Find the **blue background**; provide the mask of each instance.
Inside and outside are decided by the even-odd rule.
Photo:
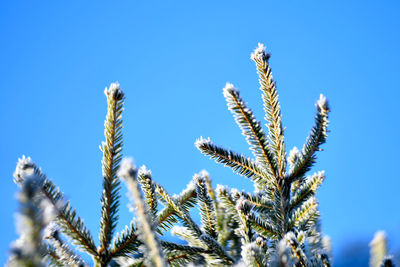
[[[321,93],[326,94],[332,108],[329,138],[313,171],[325,169],[327,178],[318,193],[324,233],[331,236],[337,266],[347,254],[349,246],[363,253],[368,250],[367,244],[376,230],[385,230],[388,234],[391,252],[396,253],[400,246],[400,218],[398,195],[400,183],[398,172],[399,152],[399,69],[400,53],[399,20],[400,4],[396,1],[263,1],[0,1],[0,75],[1,79],[0,116],[0,174],[2,181],[0,192],[0,237],[0,262],[6,261],[10,241],[17,239],[14,227],[14,214],[17,209],[15,194],[17,190],[12,177],[17,159],[24,154],[31,157],[62,190],[78,211],[96,238],[99,226],[101,185],[101,154],[98,147],[103,139],[103,125],[106,112],[106,100],[102,90],[112,82],[119,81],[126,94],[124,118],[124,155],[133,157],[138,165],[144,164],[153,171],[154,178],[172,193],[179,193],[195,173],[207,168],[216,183],[253,190],[250,182],[205,157],[193,145],[199,136],[210,137],[217,144],[251,156],[247,145],[226,106],[221,90],[227,81],[236,85],[259,119],[263,120],[262,102],[254,64],[248,57],[260,41],[272,52],[271,65],[278,87],[286,136],[287,152],[294,146],[301,147],[314,122],[315,102]],[[132,215],[128,212],[124,190],[120,209],[121,227],[130,221]]]

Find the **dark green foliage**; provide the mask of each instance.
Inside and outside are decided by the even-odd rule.
[[[223,91],[228,106],[255,156],[255,160],[249,159],[213,144],[209,139],[199,139],[196,144],[200,151],[226,166],[232,168],[234,172],[252,179],[258,191],[253,194],[245,192],[234,191],[230,197],[226,189],[219,189],[219,195],[222,204],[233,214],[238,213],[232,217],[238,222],[238,232],[242,239],[242,255],[247,265],[250,257],[253,263],[259,266],[284,263],[284,257],[289,265],[291,257],[297,266],[308,266],[312,259],[321,259],[322,249],[306,255],[300,243],[296,241],[300,234],[304,236],[304,241],[313,237],[312,230],[318,219],[318,204],[315,196],[316,190],[323,181],[323,173],[319,173],[311,177],[303,177],[316,160],[315,153],[326,140],[329,108],[325,98],[322,95],[317,103],[316,123],[301,153],[294,149],[288,160],[286,154],[281,114],[275,82],[273,80],[269,61],[270,55],[266,53],[264,45],[259,45],[251,57],[256,64],[259,78],[268,130],[268,137],[264,132],[260,124],[242,99],[237,89],[231,84],[227,84]],[[260,237],[268,241],[264,249],[276,252],[269,260],[264,261],[258,260],[259,255],[265,254],[251,245]],[[290,164],[290,171],[286,170],[287,160]],[[253,253],[245,257],[243,253]],[[282,248],[288,246],[287,252]]]
[[[32,223],[29,234],[21,234],[21,239],[37,250],[25,250],[18,244],[14,245],[8,266],[89,266],[80,256],[71,245],[91,256],[95,266],[186,266],[190,264],[198,266],[227,266],[237,264],[245,266],[330,266],[330,247],[320,230],[318,204],[315,193],[324,180],[324,171],[306,177],[316,160],[316,152],[326,140],[327,132],[329,107],[325,97],[321,96],[316,105],[317,109],[314,126],[301,151],[294,147],[287,160],[280,106],[276,88],[269,63],[270,55],[266,53],[264,45],[259,45],[251,57],[256,64],[261,89],[268,135],[233,85],[227,84],[223,91],[229,108],[247,141],[255,158],[251,159],[216,145],[208,139],[199,138],[195,145],[204,154],[254,182],[256,192],[244,192],[218,185],[214,191],[209,174],[204,171],[194,175],[193,179],[180,194],[172,196],[154,180],[150,171],[143,166],[138,171],[130,160],[122,160],[122,117],[124,94],[117,83],[105,90],[108,106],[105,124],[105,139],[101,147],[103,154],[102,165],[103,181],[99,241],[98,248],[89,230],[61,192],[30,159],[23,158],[19,161],[15,174],[15,182],[22,187],[21,210],[22,217]],[[118,217],[120,190],[120,177],[124,180],[132,196],[136,214],[129,226],[119,233],[115,234]],[[371,266],[393,266],[391,259],[386,256],[386,243],[379,234],[371,244]],[[179,244],[160,239],[168,231],[184,240],[186,244]],[[197,224],[192,218],[190,212],[194,206],[198,206],[201,224]],[[55,224],[49,234],[43,237],[43,228],[51,221]],[[50,207],[55,216],[46,219],[46,205]]]

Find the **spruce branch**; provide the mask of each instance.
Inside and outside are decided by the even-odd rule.
[[[264,220],[257,216],[252,212],[248,212],[250,213],[247,216],[247,218],[250,222],[257,234],[262,236],[266,238],[269,238],[275,240],[279,235],[273,224],[269,223],[268,221]]]
[[[270,54],[266,53],[264,45],[259,43],[258,46],[251,55],[251,59],[256,63],[257,70],[259,77],[260,88],[263,93],[262,97],[264,102],[264,108],[266,115],[265,119],[266,119],[269,130],[269,138],[271,142],[273,152],[276,158],[278,169],[278,177],[283,178],[286,170],[286,156],[284,140],[284,131],[282,127],[280,105],[278,99],[278,94],[276,88],[276,84],[273,79],[271,69],[269,63]]]
[[[249,218],[250,213],[252,208],[249,202],[243,198],[241,196],[236,203],[236,209],[238,214],[239,222],[239,232],[243,238],[243,243],[245,244],[250,243],[253,239],[254,234],[251,226],[251,222]]]
[[[224,207],[228,213],[233,214],[236,221],[239,221],[239,218],[237,213],[236,204],[237,201],[232,197],[231,190],[227,187],[219,185],[218,184],[216,191],[220,200],[221,203]]]
[[[124,95],[118,83],[112,83],[108,89],[106,88],[104,92],[107,98],[107,104],[108,106],[106,119],[104,124],[105,128],[104,132],[105,140],[102,144],[101,150],[103,153],[102,165],[103,181],[103,191],[101,199],[101,203],[102,207],[101,211],[100,230],[99,236],[100,242],[99,253],[107,256],[109,252],[109,247],[117,224],[118,216],[120,182],[117,176],[117,172],[122,155],[122,113],[123,109]]]
[[[321,171],[311,176],[313,177],[307,177],[299,186],[295,191],[293,195],[290,200],[290,210],[292,210],[296,208],[301,203],[305,201],[312,196],[315,195],[316,191],[322,183],[323,182],[325,177],[324,172],[325,171]]]
[[[253,210],[256,211],[261,214],[269,213],[273,208],[273,203],[272,201],[261,196],[261,193],[260,195],[247,193],[242,193],[241,196],[245,199],[253,206]]]
[[[58,264],[62,264],[62,266],[70,266],[81,267],[88,266],[79,255],[78,256],[61,237],[56,225],[54,224],[49,224],[46,229],[46,233],[44,237],[48,242],[48,254],[51,254],[51,256]]]
[[[229,150],[225,150],[225,149],[215,145],[208,139],[201,138],[195,142],[196,147],[204,154],[208,155],[210,158],[215,159],[215,161],[231,168],[236,172],[241,175],[245,176],[259,183],[264,185],[268,183],[264,177],[267,177],[263,170],[257,165],[257,163],[246,157]]]
[[[267,260],[266,256],[261,249],[255,242],[250,242],[252,243],[243,244],[242,247],[242,253],[241,251],[242,258],[246,266],[257,267],[267,267]]]
[[[214,203],[209,194],[207,189],[206,182],[204,178],[197,175],[194,175],[194,181],[196,186],[196,190],[197,196],[199,202],[200,208],[201,221],[204,228],[204,232],[214,238],[217,238],[218,234],[216,230],[216,213]]]
[[[122,256],[126,256],[138,253],[138,249],[141,244],[142,243],[138,240],[138,236],[136,232],[137,230],[133,222],[131,222],[130,225],[125,227],[125,229],[114,238],[110,254],[110,258],[118,257]]]
[[[200,238],[193,230],[186,226],[181,226],[175,225],[171,230],[171,234],[177,236],[181,239],[186,241],[190,244],[189,245],[196,247],[201,247],[205,249],[207,249],[207,245],[203,243],[200,239]]]
[[[47,248],[46,256],[45,257],[48,262],[48,266],[51,267],[62,267],[64,266],[62,262],[61,262],[59,257],[56,253],[55,250],[55,248],[50,245],[48,245]]]
[[[195,262],[200,257],[196,254],[184,253],[174,252],[171,252],[167,253],[167,261],[169,265],[170,266],[177,267],[189,265],[190,267],[190,263]]]
[[[153,227],[153,221],[150,215],[146,209],[145,203],[143,200],[139,186],[137,182],[137,171],[133,164],[132,159],[124,159],[121,164],[121,167],[117,175],[124,179],[130,192],[131,192],[135,202],[137,216],[140,224],[140,229],[143,233],[139,237],[147,247],[149,249],[150,259],[153,265],[157,267],[161,267],[166,266],[161,250],[159,242],[155,231],[155,227]]]
[[[272,180],[274,176],[278,176],[278,172],[274,158],[267,138],[260,124],[256,119],[252,111],[247,106],[240,96],[239,92],[231,83],[227,83],[223,91],[229,109],[233,114],[236,121],[246,139],[249,144],[258,163],[265,167],[268,180]]]
[[[156,220],[158,224],[158,228],[157,230],[159,234],[163,234],[161,230],[165,231],[171,228],[173,224],[178,223],[177,218],[178,214],[166,201],[166,207],[161,210],[158,214]],[[188,184],[186,189],[181,192],[178,196],[173,198],[180,207],[186,212],[196,204],[196,191],[193,183],[192,182]]]
[[[239,226],[238,224],[240,220],[236,208],[236,201],[231,195],[226,187],[218,185],[216,189],[218,196],[219,202],[219,206],[222,207],[220,213],[220,219],[217,220],[218,224],[217,225],[218,233],[219,231],[218,241],[223,247],[227,247],[229,241],[234,242],[237,237],[235,233]],[[228,249],[231,251],[233,249]],[[239,244],[240,247],[240,241]]]
[[[265,47],[261,43],[251,56],[257,67],[268,128],[268,136],[233,84],[227,83],[223,91],[228,106],[255,156],[255,160],[213,144],[210,140],[201,138],[195,142],[196,147],[204,154],[254,182],[256,192],[250,193],[218,185],[214,192],[208,172],[203,171],[195,175],[192,182],[178,195],[171,195],[152,179],[151,172],[143,166],[138,172],[130,160],[122,160],[122,118],[124,95],[118,83],[114,83],[105,91],[108,109],[104,127],[105,140],[101,147],[103,154],[102,162],[103,186],[99,237],[100,243],[98,249],[83,221],[58,189],[29,158],[21,159],[14,174],[15,180],[25,191],[25,199],[21,201],[27,221],[38,221],[37,229],[31,231],[33,240],[24,239],[15,245],[10,262],[16,266],[26,263],[32,263],[36,266],[43,266],[47,263],[53,266],[87,266],[69,244],[74,244],[92,256],[96,267],[117,266],[224,266],[234,264],[252,266],[330,266],[330,249],[320,231],[318,204],[315,195],[325,176],[322,171],[306,178],[306,172],[310,170],[316,159],[316,152],[325,141],[327,133],[329,107],[325,97],[321,95],[316,105],[317,113],[314,126],[301,151],[295,148],[286,156],[280,105],[269,62],[270,55],[265,52]],[[114,236],[118,218],[120,183],[121,178],[126,182],[136,208],[136,216],[125,230]],[[185,245],[159,240],[159,236],[172,227],[171,232],[186,241]],[[52,219],[60,227],[48,234],[47,240],[42,242],[42,228]],[[392,262],[386,254],[386,245],[375,265],[391,266]],[[192,219],[190,211],[198,202],[200,211],[201,227]],[[68,237],[70,242],[65,242],[59,237],[60,233]],[[27,244],[28,252],[24,251],[23,241]],[[159,202],[164,206],[159,212]],[[375,242],[371,251],[377,248]]]
[[[82,219],[76,214],[76,210],[72,208],[69,202],[65,202],[64,194],[48,179],[30,158],[23,157],[19,161],[14,175],[16,183],[20,185],[24,180],[27,174],[34,174],[37,178],[38,184],[40,184],[40,191],[51,204],[56,214],[56,220],[62,232],[71,239],[72,243],[78,246],[78,248],[87,252],[93,256],[97,256],[97,252],[94,240],[90,232],[86,227]]]
[[[316,162],[316,157],[315,152],[322,149],[319,147],[324,143],[325,143],[328,131],[327,129],[329,121],[328,120],[328,114],[330,110],[328,103],[325,97],[321,94],[319,99],[316,104],[317,112],[315,119],[315,124],[307,138],[306,142],[303,147],[302,151],[297,155],[298,159],[294,164],[293,168],[289,175],[289,179],[293,180],[301,178],[312,166]]]
[[[289,173],[292,173],[294,168],[295,168],[301,158],[301,154],[297,147],[293,147],[291,151],[290,150],[288,159],[289,167]]]
[[[163,200],[176,212],[177,216],[182,219],[186,227],[188,227],[198,239],[203,234],[201,230],[189,215],[187,211],[185,211],[182,207],[177,204],[175,200],[171,197],[163,187],[157,184],[156,186],[156,190]]]
[[[233,259],[224,249],[215,239],[208,235],[204,234],[200,236],[200,238],[208,247],[212,252],[213,250],[214,259],[210,261],[213,262],[222,262],[220,263],[231,265],[234,261]]]
[[[304,267],[309,266],[307,257],[301,247],[294,233],[292,232],[288,232],[284,237],[281,242],[286,243],[286,246],[288,246],[292,254],[293,255],[294,255],[297,260],[297,262],[296,266],[299,266]]]
[[[205,179],[206,183],[206,185],[208,193],[215,205],[215,210],[217,210],[217,201],[215,192],[212,186],[212,181],[211,181],[209,173],[205,170],[203,170],[198,174]]]
[[[207,261],[212,261],[216,260],[220,257],[224,258],[224,262],[232,263],[233,259],[228,255],[217,241],[211,236],[203,232],[197,225],[190,216],[187,211],[183,210],[176,202],[167,192],[164,188],[157,184],[156,189],[159,195],[163,198],[166,203],[175,210],[179,218],[183,221],[185,230],[181,231],[182,227],[174,227],[173,233],[181,236],[188,241],[193,245],[202,247],[205,246],[209,249],[213,250],[216,254],[215,256],[211,256],[211,258],[206,257]],[[196,192],[202,194],[201,190],[197,189]],[[203,182],[203,186],[205,186],[204,181]],[[195,177],[195,181],[197,180]]]
[[[180,266],[185,265],[185,266],[198,260],[201,254],[212,254],[212,251],[199,247],[177,244],[172,242],[164,241],[160,241],[163,248],[164,253],[167,257],[168,264],[172,266]]]
[[[20,237],[11,245],[10,256],[6,265],[10,267],[29,266],[46,266],[43,257],[46,251],[45,247],[42,241],[42,232],[45,227],[53,218],[53,212],[46,214],[45,209],[48,204],[41,194],[40,189],[42,182],[29,158],[23,158],[18,161],[18,163],[16,172],[14,173],[15,179],[21,187],[21,190],[17,196],[20,203],[19,212],[17,215],[17,227]]]
[[[155,186],[152,180],[152,178],[151,171],[149,170],[144,166],[143,166],[139,169],[138,174],[138,182],[139,182],[144,193],[144,195],[147,205],[149,208],[152,214],[152,220],[156,216],[158,211],[157,207],[158,203],[157,199],[157,195],[155,190]]]
[[[308,220],[313,218],[318,215],[317,206],[318,206],[317,201],[315,197],[310,197],[307,201],[303,202],[301,206],[294,210],[292,212],[289,222],[289,229],[293,229],[294,227],[298,227],[307,223]]]
[[[193,254],[198,253],[202,253],[207,254],[212,253],[212,251],[199,247],[192,246],[186,245],[177,244],[172,242],[166,241],[160,241],[162,247],[165,251],[169,251],[171,252],[176,251],[180,251]]]

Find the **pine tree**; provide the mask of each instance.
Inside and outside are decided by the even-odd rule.
[[[103,154],[102,165],[103,183],[99,240],[95,241],[92,234],[59,189],[30,158],[23,157],[18,162],[14,175],[15,181],[21,188],[19,196],[20,207],[19,226],[21,236],[12,246],[7,266],[158,266],[264,266],[330,266],[331,256],[329,239],[321,235],[316,191],[325,178],[323,171],[307,176],[316,159],[316,153],[326,140],[329,108],[326,98],[321,95],[316,105],[315,123],[301,151],[294,147],[287,158],[279,101],[275,83],[272,77],[269,61],[270,56],[261,43],[250,57],[256,63],[264,107],[268,135],[242,99],[238,90],[229,82],[223,90],[228,106],[254,154],[254,160],[216,145],[208,139],[201,138],[195,143],[200,151],[255,183],[255,192],[245,192],[219,185],[214,190],[209,174],[205,171],[195,174],[192,180],[180,194],[172,196],[153,179],[151,171],[142,165],[138,170],[131,159],[122,159],[122,114],[125,95],[117,82],[105,90],[107,101],[107,112],[104,131],[105,139],[101,147]],[[136,217],[121,233],[116,233],[118,216],[121,180],[125,182],[136,208]],[[381,252],[373,241],[371,267],[380,263],[391,267],[392,261],[385,257],[387,251]],[[169,242],[163,237],[168,231],[184,240],[185,244]],[[196,223],[189,213],[196,205],[200,213],[200,223]],[[91,256],[94,264],[89,264],[82,259],[81,252]]]

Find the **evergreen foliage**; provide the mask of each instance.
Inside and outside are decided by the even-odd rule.
[[[48,179],[31,159],[23,157],[19,160],[14,175],[15,181],[21,188],[19,195],[20,208],[19,225],[21,236],[12,246],[7,266],[88,266],[93,265],[85,262],[77,251],[84,252],[91,256],[95,266],[214,266],[331,266],[331,256],[329,240],[321,234],[319,221],[318,202],[315,195],[325,176],[323,171],[307,176],[316,160],[316,153],[326,140],[329,108],[326,98],[321,95],[316,105],[315,123],[301,151],[294,147],[287,158],[281,114],[277,91],[269,63],[270,56],[261,43],[250,57],[256,64],[264,107],[267,133],[243,100],[235,87],[228,83],[223,90],[228,106],[253,152],[254,160],[216,145],[208,139],[200,138],[194,143],[202,153],[254,182],[256,192],[243,192],[219,185],[214,190],[209,174],[205,171],[195,174],[192,180],[180,194],[172,196],[153,179],[151,172],[144,166],[137,169],[132,160],[122,160],[122,118],[124,94],[118,83],[113,83],[105,92],[108,107],[105,123],[105,139],[101,147],[103,154],[102,164],[103,182],[99,239],[98,246],[83,222],[58,188]],[[118,216],[121,178],[125,183],[131,194],[136,216],[122,232],[115,233]],[[386,247],[377,236],[371,244],[371,266],[394,266],[386,254]],[[186,244],[168,242],[163,236],[168,231],[181,238]],[[189,211],[196,206],[199,210],[201,219],[198,225],[192,218]]]

